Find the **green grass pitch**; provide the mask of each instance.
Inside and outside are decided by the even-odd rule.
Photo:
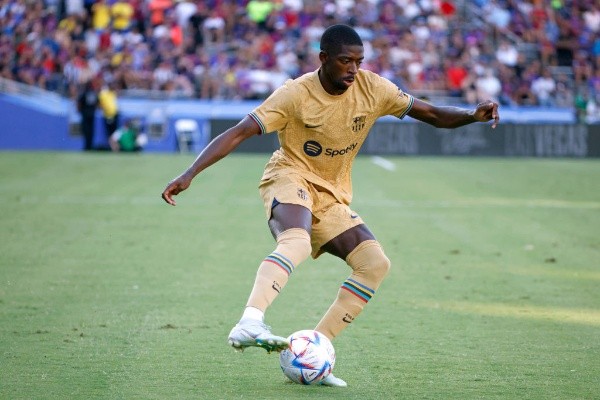
[[[3,152],[0,161],[0,399],[520,399],[600,399],[600,162],[596,160],[465,158],[387,158],[392,168],[384,169],[367,156],[359,157],[354,168],[354,210],[360,214],[381,242],[392,262],[392,271],[362,315],[334,342],[338,357],[335,373],[349,383],[349,388],[306,387],[285,382],[276,355],[252,348],[239,355],[226,345],[227,333],[240,317],[260,260],[274,248],[256,187],[268,155],[231,155],[199,176],[189,190],[178,196],[176,208],[164,204],[159,196],[166,183],[194,160],[192,155],[137,154],[19,153]],[[328,255],[302,264],[267,314],[267,321],[279,335],[314,327],[350,271],[343,262]]]

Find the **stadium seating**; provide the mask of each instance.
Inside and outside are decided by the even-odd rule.
[[[365,42],[365,68],[376,71],[415,95],[441,103],[471,103],[490,97],[508,105],[575,107],[580,118],[589,118],[600,98],[600,5],[590,0],[539,1],[511,0],[346,0],[342,1],[288,0],[273,1],[266,16],[255,17],[248,1],[208,0],[199,1],[177,0],[93,0],[65,2],[46,0],[26,8],[19,0],[5,0],[0,5],[0,77],[53,91],[73,99],[84,82],[90,79],[118,82],[121,97],[228,99],[262,99],[286,79],[317,68],[318,38],[325,27],[333,23],[349,23],[358,30]],[[541,78],[543,70],[550,71],[549,77]]]

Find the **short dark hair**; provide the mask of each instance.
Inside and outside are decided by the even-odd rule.
[[[342,24],[337,24],[329,27],[325,30],[321,38],[320,45],[320,49],[332,55],[337,55],[341,50],[342,46],[347,45],[358,45],[363,46],[363,42],[357,32],[350,26]]]

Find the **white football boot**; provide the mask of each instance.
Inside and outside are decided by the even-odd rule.
[[[269,326],[258,320],[247,318],[239,321],[230,332],[228,338],[228,343],[238,351],[242,351],[247,347],[259,347],[264,348],[269,354],[273,351],[279,352],[285,349],[290,345],[286,338],[278,336],[272,334]]]
[[[321,384],[325,386],[336,387],[347,387],[347,383],[343,380],[334,376],[334,375],[330,373],[327,377],[320,382]]]

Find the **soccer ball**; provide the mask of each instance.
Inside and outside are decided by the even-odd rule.
[[[317,384],[327,377],[333,370],[335,363],[335,353],[334,348],[330,340],[324,335],[314,330],[301,330],[292,334],[287,338],[289,342],[289,347],[280,353],[280,365],[285,376],[294,382],[307,385]]]

